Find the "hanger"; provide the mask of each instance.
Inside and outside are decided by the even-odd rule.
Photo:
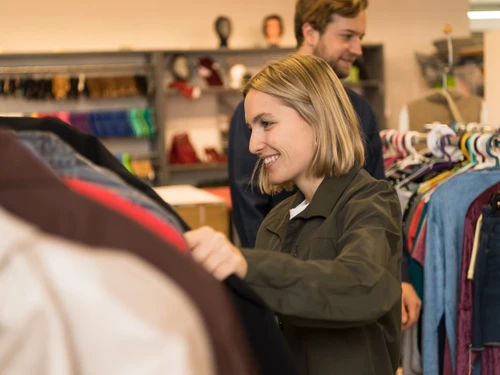
[[[405,151],[407,156],[398,164],[398,169],[405,169],[410,166],[420,165],[427,160],[423,155],[419,154],[417,150],[413,146],[414,139],[418,139],[419,133],[415,131],[410,131],[403,135],[403,142]]]
[[[468,138],[473,134],[469,132],[466,132],[461,136],[459,144],[460,144],[460,148],[464,157],[464,166],[470,163],[471,161],[471,156],[469,151],[467,147],[467,143],[466,142]]]
[[[492,135],[491,135],[488,142],[486,146],[486,150],[489,155],[492,156],[495,162],[495,166],[496,168],[500,167],[500,143],[499,134],[494,134]]]
[[[478,156],[477,152],[475,148],[475,140],[479,137],[480,133],[473,133],[466,141],[469,152],[470,153],[471,161],[474,165],[478,163]]]
[[[490,196],[489,203],[492,209],[492,213],[496,215],[499,211],[500,213],[500,193],[494,193]]]

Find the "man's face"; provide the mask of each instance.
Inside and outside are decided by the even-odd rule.
[[[356,58],[362,55],[361,41],[365,34],[366,28],[366,16],[364,11],[358,14],[355,18],[347,18],[334,14],[331,21],[327,26],[324,32],[320,37],[318,43],[314,49],[314,54],[328,62],[340,79],[348,76],[352,65]]]

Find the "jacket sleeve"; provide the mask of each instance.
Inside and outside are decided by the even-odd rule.
[[[333,260],[301,260],[284,253],[243,249],[242,251],[249,264],[246,280],[253,289],[261,296],[271,309],[296,325],[335,328],[345,328],[365,325],[376,321],[394,308],[400,311],[401,295],[400,265],[401,259],[401,214],[398,200],[392,188],[385,184],[383,189],[379,183],[375,182],[349,200],[339,217],[345,228],[338,241],[339,256]]]
[[[230,190],[232,202],[232,212],[233,222],[243,247],[250,248],[254,247],[258,230],[264,218],[274,206],[293,193],[285,192],[272,196],[261,194],[256,186],[252,186],[250,182],[254,168],[258,160],[257,157],[249,152],[249,145],[251,132],[246,125],[244,109],[244,102],[242,101],[235,110],[231,121],[229,133],[228,152],[228,173]]]

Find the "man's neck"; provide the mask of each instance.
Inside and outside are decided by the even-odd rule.
[[[304,41],[301,46],[297,48],[296,53],[300,55],[313,55],[313,51],[314,52],[311,46],[306,45],[306,44]]]

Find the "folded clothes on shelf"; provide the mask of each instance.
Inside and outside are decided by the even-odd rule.
[[[66,112],[44,113],[31,113],[32,117],[56,117],[68,123],[82,131],[102,138],[109,137],[123,137],[150,138],[155,135],[153,120],[154,116],[153,110],[149,108],[141,109],[134,108],[126,110],[114,111],[84,112]]]

